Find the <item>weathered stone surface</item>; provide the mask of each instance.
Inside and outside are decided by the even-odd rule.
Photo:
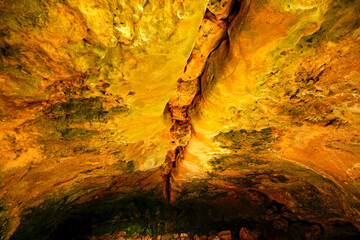
[[[217,19],[222,19],[227,18],[230,13],[231,10],[234,2],[236,0],[210,0],[208,4],[208,8],[210,12],[211,12],[215,15]]]
[[[304,1],[260,0],[225,1],[161,0],[145,0],[127,1],[98,0],[0,1],[0,239],[48,239],[50,234],[65,234],[63,223],[82,221],[78,225],[110,232],[128,231],[134,239],[151,238],[168,231],[213,234],[223,229],[207,228],[240,219],[257,229],[252,232],[246,228],[236,229],[242,239],[257,239],[272,234],[291,235],[295,238],[322,239],[338,238],[342,232],[349,238],[357,236],[360,225],[360,114],[360,56],[359,1],[321,0]],[[231,239],[231,234],[220,236],[216,238]],[[115,237],[101,232],[106,240]],[[266,225],[262,231],[257,225]]]
[[[5,228],[10,235],[19,224],[21,212],[25,209],[43,202],[45,198],[68,198],[67,205],[82,197],[113,185],[117,177],[160,167],[164,161],[168,146],[170,122],[163,118],[163,111],[191,53],[197,32],[204,14],[207,1],[141,1],[97,1],[30,1],[17,0],[13,1],[0,1],[0,45],[1,49],[0,74],[0,114],[1,118],[0,135],[1,146],[0,171],[0,198],[10,224]],[[162,182],[158,173],[143,180],[135,175],[126,177],[131,189],[137,180],[137,187],[143,186],[144,190],[156,187]]]
[[[193,130],[193,134],[186,148],[185,158],[176,173],[189,182],[178,182],[178,189],[185,188],[187,194],[192,196],[200,193],[194,179],[210,189],[256,188],[265,193],[273,199],[286,205],[307,219],[325,220],[331,215],[340,215],[354,222],[358,221],[359,188],[357,170],[360,149],[356,139],[359,134],[358,115],[353,112],[358,93],[355,89],[359,82],[356,74],[360,71],[358,63],[359,53],[358,25],[349,23],[350,18],[359,19],[359,12],[353,10],[360,2],[322,1],[299,1],[292,3],[284,1],[269,1],[265,4],[255,1],[242,1],[239,12],[228,25],[228,36],[210,56],[201,79],[201,96],[197,110],[190,114]],[[321,210],[314,210],[314,206],[328,206]],[[328,195],[328,191],[337,193]]]
[[[187,81],[196,79],[204,72],[205,64],[210,53],[218,46],[225,36],[227,28],[227,25],[225,21],[215,19],[211,14],[206,14],[203,20],[196,38],[194,48],[189,59],[183,76],[182,75],[182,80]]]

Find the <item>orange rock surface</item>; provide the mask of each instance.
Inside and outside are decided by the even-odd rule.
[[[29,234],[35,239],[47,239],[63,220],[104,198],[103,207],[127,203],[129,198],[148,199],[148,210],[141,209],[135,215],[159,213],[151,204],[182,204],[187,201],[209,207],[216,205],[225,212],[239,216],[271,222],[273,231],[290,231],[291,222],[304,221],[319,224],[330,233],[335,225],[332,221],[341,221],[360,227],[360,1],[320,0],[196,0],[138,0],[134,1],[92,0],[10,1],[0,0],[0,239],[22,239]],[[130,226],[116,225],[118,231],[141,231],[147,234],[160,231],[144,227],[140,221]],[[305,231],[310,238],[318,234],[319,225],[313,226]],[[32,222],[44,224],[44,233],[33,231]],[[243,228],[242,235],[255,238],[254,232]],[[275,203],[281,210],[270,212],[270,202]],[[109,223],[120,222],[122,215],[118,214]],[[173,222],[165,220],[164,229],[171,227]],[[199,218],[192,226],[197,230],[200,222]],[[185,217],[186,212],[175,216]]]

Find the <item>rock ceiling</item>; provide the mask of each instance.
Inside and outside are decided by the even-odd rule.
[[[274,202],[284,207],[299,220],[322,224],[325,229],[338,220],[360,228],[360,0],[74,0],[0,0],[0,239],[46,239],[66,217],[93,207],[128,204],[127,199],[141,199],[148,204],[154,201],[172,204],[191,203],[198,208],[219,206],[229,215],[256,218],[258,207]],[[128,205],[116,211],[129,211],[132,207]]]

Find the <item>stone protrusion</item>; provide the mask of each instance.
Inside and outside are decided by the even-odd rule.
[[[170,130],[171,139],[168,152],[166,156],[165,162],[162,167],[162,176],[165,188],[165,198],[169,201],[175,200],[171,193],[171,181],[174,177],[177,163],[184,158],[185,149],[189,142],[192,134],[192,126],[189,111],[196,101],[196,96],[200,94],[200,78],[204,71],[207,60],[212,51],[218,47],[226,35],[228,25],[226,20],[219,20],[225,18],[221,16],[228,16],[227,10],[216,11],[216,18],[211,12],[206,13],[197,34],[193,50],[185,68],[183,75],[179,79],[177,83],[177,89],[172,95],[167,105],[169,111],[172,119],[172,126]],[[233,3],[222,1],[223,8],[231,7]]]
[[[234,3],[234,0],[210,0],[208,4],[208,10],[215,15],[217,19],[224,19],[228,17],[231,11],[232,7]]]
[[[199,83],[198,79],[196,79],[188,81],[184,81],[183,79],[179,79],[177,83],[177,89],[173,94],[169,102],[170,105],[174,107],[175,106],[187,106],[191,104],[193,99],[198,92],[199,90]]]
[[[207,59],[212,51],[219,45],[224,38],[226,34],[227,27],[227,23],[221,20],[217,20],[212,14],[206,14],[201,25],[198,33],[196,39],[195,43],[194,48],[189,59],[183,76],[181,77],[185,81],[194,80],[201,76],[205,68],[206,63]]]

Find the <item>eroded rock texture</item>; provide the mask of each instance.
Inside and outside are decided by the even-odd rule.
[[[160,0],[86,0],[33,0],[0,1],[0,239],[83,239],[121,231],[154,236],[167,233],[181,232],[212,235],[211,231],[229,230],[238,237],[257,237],[264,239],[336,239],[343,236],[349,239],[358,239],[360,223],[360,0]]]

